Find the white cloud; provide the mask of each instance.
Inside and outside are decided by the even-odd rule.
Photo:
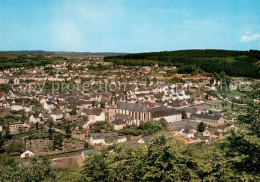
[[[55,44],[57,47],[61,47],[62,50],[69,51],[73,50],[73,48],[76,50],[82,50],[84,47],[84,33],[83,35],[78,25],[71,21],[66,21],[68,22],[60,22],[55,24],[54,27],[53,31],[53,35],[55,38]]]
[[[249,42],[254,41],[258,39],[260,39],[260,34],[254,34],[252,35],[245,35],[241,37],[240,42]]]

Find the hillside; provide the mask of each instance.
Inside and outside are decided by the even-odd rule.
[[[3,53],[17,55],[46,55],[63,56],[87,56],[91,57],[104,56],[112,56],[125,55],[128,53],[122,53],[98,52],[75,52],[57,51],[52,51],[34,50],[26,50],[24,51],[0,51],[0,54]]]
[[[215,72],[219,73],[222,71],[226,72],[229,76],[242,76],[258,78],[260,77],[260,67],[257,63],[260,59],[260,51],[255,50],[245,51],[216,50],[182,50],[178,51],[154,52],[148,53],[144,53],[114,56],[105,57],[105,61],[112,61],[117,64],[123,64],[125,65],[135,63],[134,65],[147,63],[152,64],[156,61],[161,65],[173,65],[179,67],[191,66],[202,69],[204,71],[211,73]]]

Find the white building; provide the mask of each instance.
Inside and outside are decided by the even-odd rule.
[[[185,138],[190,139],[190,138],[194,138],[194,134],[193,130],[189,129],[183,129],[180,131],[180,135]]]
[[[27,158],[35,156],[35,154],[29,150],[27,150],[21,154],[20,157],[23,158]]]
[[[36,117],[33,115],[32,114],[29,118],[29,122],[34,123],[34,124],[40,122],[40,118]]]
[[[11,110],[15,110],[16,111],[24,109],[23,107],[23,103],[15,103],[11,105]]]
[[[84,109],[81,111],[81,115],[86,116],[88,116],[89,122],[88,120],[88,124],[92,124],[100,121],[105,121],[105,113],[102,111],[95,110],[91,109]]]
[[[60,111],[53,111],[55,112],[51,113],[50,117],[51,116],[54,122],[55,121],[62,119],[64,116],[62,112]]]
[[[90,138],[90,144],[94,145],[97,144],[101,144],[106,145],[106,140],[105,142],[106,138],[112,137],[111,136],[111,134],[109,133],[91,133]]]
[[[138,140],[138,144],[139,142],[140,144],[143,143],[147,143],[151,140],[151,136],[145,136]]]
[[[55,108],[54,104],[46,102],[45,101],[43,106],[45,110],[49,111],[53,109],[55,109]]]
[[[182,115],[181,111],[176,110],[172,108],[163,107],[160,107],[151,109],[150,108],[151,116],[152,119],[157,121],[161,119],[165,119],[166,121],[170,123],[178,121],[181,121],[182,119]]]
[[[20,83],[20,82],[19,78],[16,78],[13,80],[14,84],[15,85],[19,85]]]
[[[116,133],[113,137],[113,134],[109,133],[93,133],[91,134],[90,135],[90,144],[95,145],[95,144],[110,145],[114,142],[120,143],[125,142],[127,141],[125,136],[117,136],[117,135]]]

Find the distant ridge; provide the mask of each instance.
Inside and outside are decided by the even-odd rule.
[[[65,56],[63,55],[80,56],[113,56],[126,55],[130,53],[122,53],[104,52],[75,52],[57,51],[53,51],[35,50],[22,50],[20,51],[0,51],[0,53],[5,53],[17,55],[50,55]]]
[[[216,73],[220,73],[223,71],[230,76],[240,76],[256,78],[260,78],[260,51],[258,50],[239,51],[231,50],[204,49],[203,49],[193,50],[166,51],[159,52],[141,53],[136,53],[127,55],[115,56],[108,56],[103,59],[106,61],[112,61],[118,65],[134,66],[143,65],[153,65],[155,60],[162,66],[175,66],[179,68],[182,68],[184,73],[191,72],[199,69],[212,74]]]

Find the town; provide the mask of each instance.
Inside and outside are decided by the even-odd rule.
[[[163,182],[249,182],[260,181],[260,20],[260,0],[225,0],[219,1],[195,0],[94,0],[24,0],[20,1],[0,0],[0,182]]]
[[[6,136],[7,140],[1,146],[11,155],[15,155],[25,159],[35,156],[47,156],[51,159],[53,168],[59,168],[77,165],[82,166],[86,157],[98,148],[116,143],[125,143],[134,147],[149,142],[155,134],[162,131],[167,133],[173,138],[186,144],[204,143],[210,145],[216,141],[224,139],[230,135],[230,130],[235,127],[234,122],[244,109],[243,100],[247,99],[246,91],[252,90],[254,86],[260,83],[259,79],[248,79],[244,77],[231,77],[222,72],[216,76],[205,72],[197,71],[190,73],[180,73],[177,67],[157,64],[130,66],[117,64],[106,60],[102,56],[94,57],[76,56],[72,58],[64,57],[57,63],[38,66],[30,68],[24,67],[15,67],[7,68],[0,72],[0,132],[2,137]],[[34,54],[25,56],[31,59],[39,56]],[[42,59],[48,59],[56,56],[44,55]]]

